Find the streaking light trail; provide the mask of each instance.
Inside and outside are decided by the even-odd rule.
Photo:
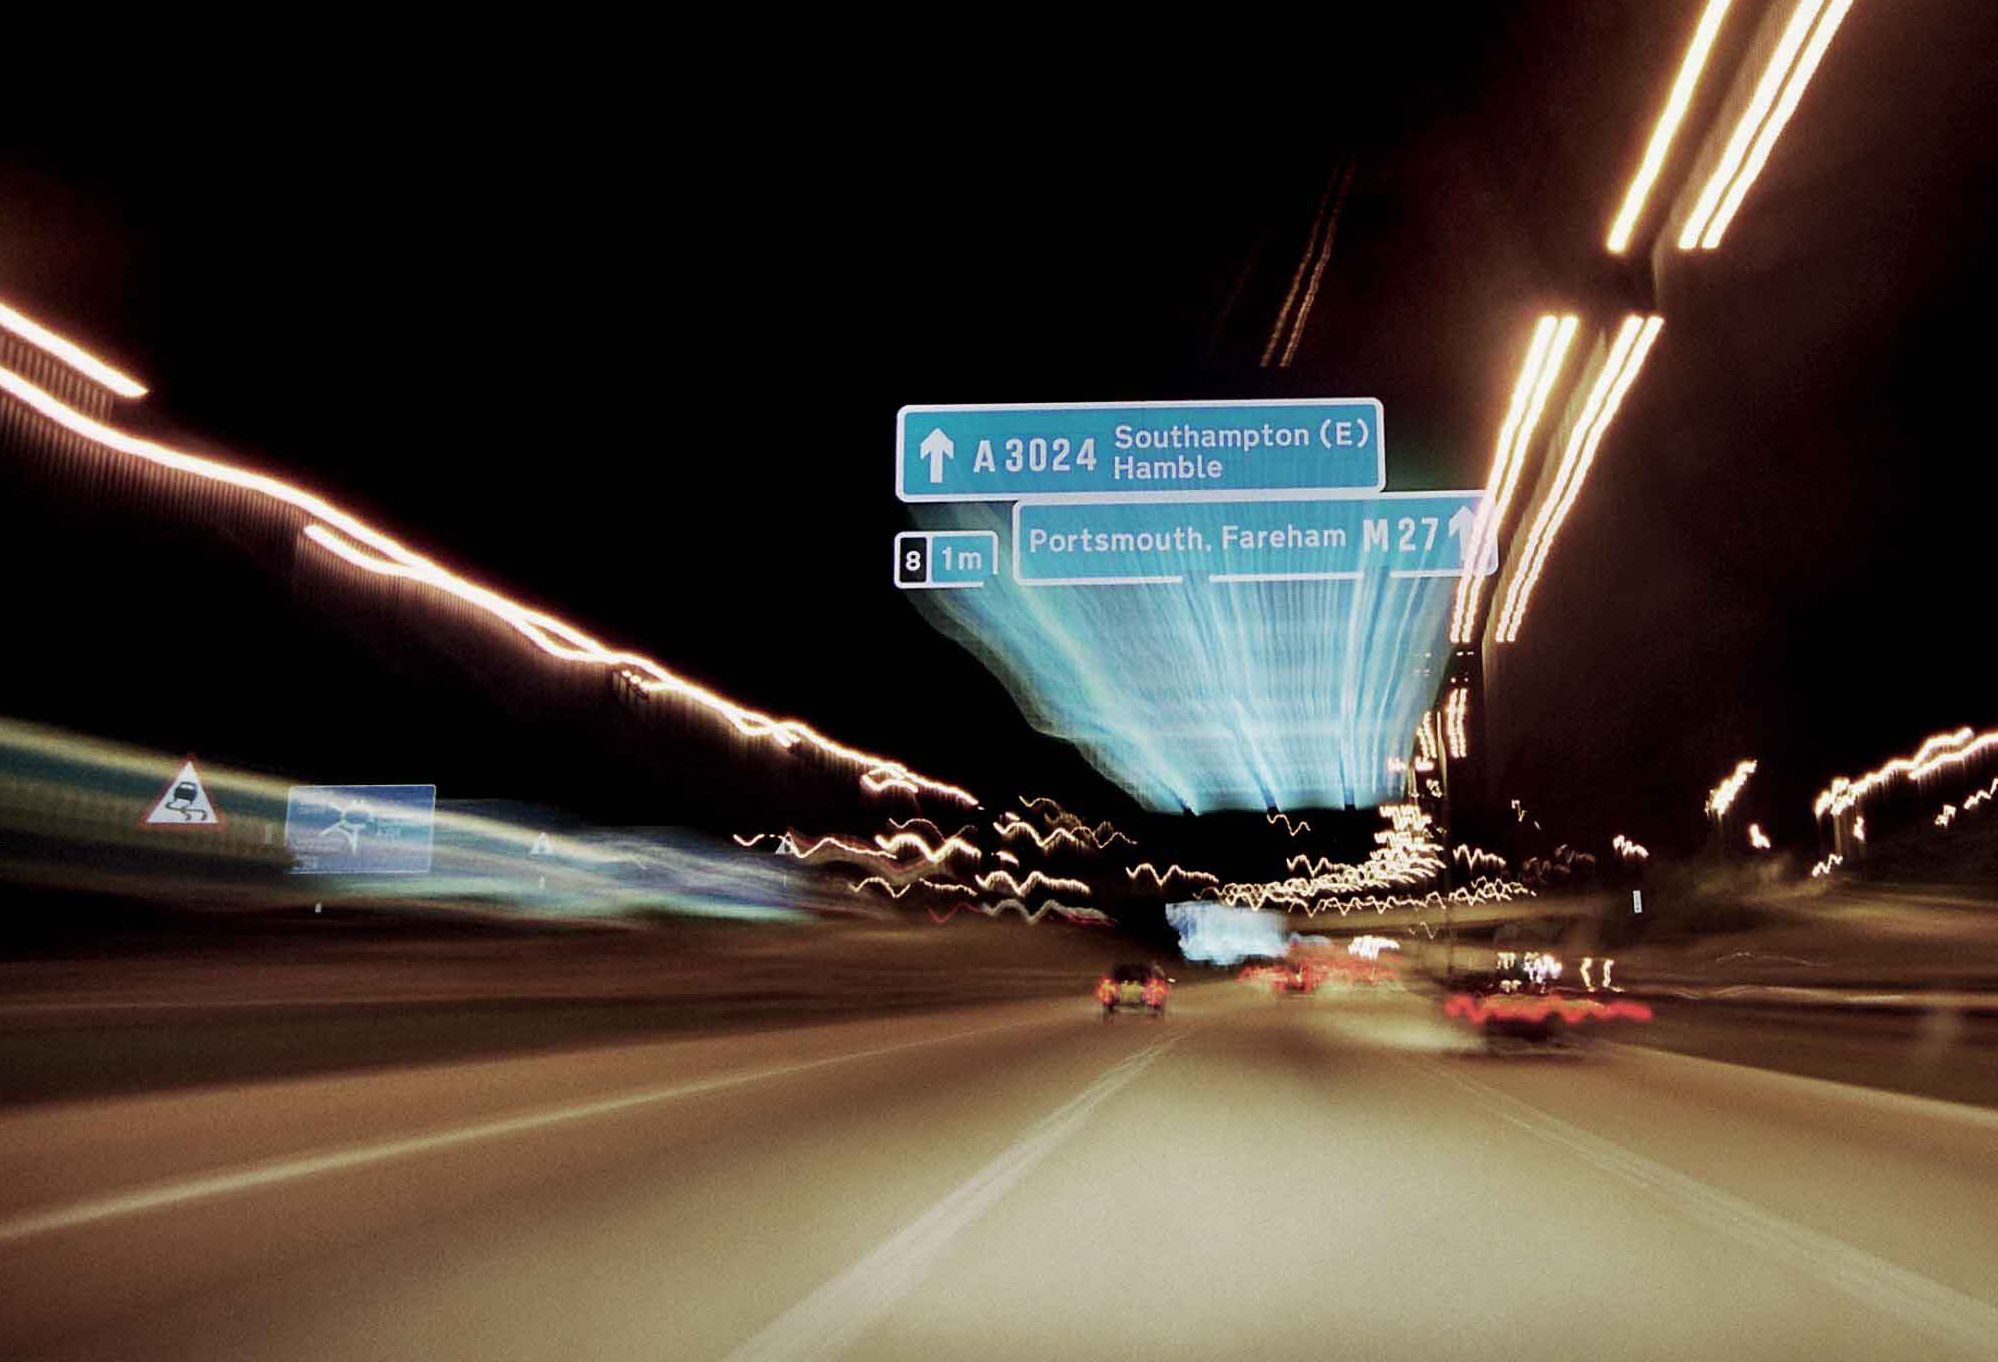
[[[1549,394],[1579,324],[1577,316],[1548,316],[1539,318],[1501,427],[1491,470],[1465,555],[1465,570],[1457,583],[1449,640],[1458,644],[1472,643],[1484,580],[1473,571],[1495,548],[1530,445]]]
[[[1610,230],[1605,247],[1612,255],[1624,253],[1685,113],[1730,0],[1710,0],[1706,6],[1641,161]]]
[[[1515,643],[1530,598],[1560,527],[1568,515],[1586,479],[1602,439],[1643,364],[1663,325],[1662,316],[1627,315],[1591,388],[1581,413],[1572,428],[1553,482],[1528,533],[1520,567],[1515,570],[1501,614],[1498,636],[1500,642]]]
[[[560,659],[599,665],[625,674],[644,690],[676,694],[727,722],[742,734],[787,749],[800,743],[864,768],[860,780],[872,793],[893,787],[939,795],[972,806],[979,802],[968,790],[915,773],[901,763],[836,742],[799,720],[769,717],[683,679],[647,656],[608,647],[565,621],[517,602],[450,572],[321,497],[280,480],[130,435],[77,411],[9,369],[0,366],[0,389],[52,422],[104,448],[159,466],[267,497],[319,521],[303,528],[307,539],[350,564],[375,573],[415,581],[445,593],[503,621],[543,652]]]
[[[78,346],[7,305],[0,303],[0,327],[120,396],[131,400],[145,396],[148,390],[143,385],[93,356]]]
[[[1949,733],[1931,735],[1910,757],[1896,758],[1854,780],[1839,776],[1813,802],[1813,815],[1821,820],[1828,813],[1835,817],[1841,815],[1874,791],[1892,780],[1903,779],[1920,780],[1948,765],[1965,763],[1998,746],[1998,729],[1973,736],[1973,729],[1964,727]]]
[[[1749,779],[1757,769],[1757,762],[1753,760],[1743,760],[1738,762],[1734,770],[1709,793],[1704,806],[1705,812],[1715,818],[1723,818]]]
[[[1537,1023],[1554,1016],[1571,1025],[1589,1021],[1620,1019],[1644,1022],[1654,1018],[1650,1008],[1642,1003],[1620,1000],[1605,1004],[1594,999],[1528,995],[1484,998],[1462,993],[1452,995],[1445,1007],[1445,1015],[1462,1018],[1474,1025],[1481,1026],[1492,1020],[1520,1020]]]
[[[1748,104],[1738,121],[1721,158],[1700,195],[1678,238],[1679,250],[1716,248],[1747,192],[1761,172],[1774,145],[1798,105],[1804,91],[1851,4],[1851,0],[1800,0]]]

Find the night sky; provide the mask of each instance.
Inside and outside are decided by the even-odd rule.
[[[1161,86],[1135,48],[1112,84],[1098,61],[932,74],[947,90],[921,99],[908,62],[829,66],[802,54],[759,67],[754,106],[697,89],[685,54],[668,83],[574,65],[552,84],[466,62],[444,76],[413,61],[339,101],[280,86],[147,105],[114,146],[92,129],[32,133],[0,153],[0,296],[149,381],[132,423],[327,492],[423,550],[731,694],[958,782],[1087,781],[1086,766],[1027,732],[1006,693],[967,655],[929,630],[886,581],[886,543],[907,523],[887,484],[892,418],[901,403],[1373,394],[1386,403],[1390,489],[1478,486],[1534,316],[1573,305],[1599,326],[1617,310],[1599,244],[1700,6],[1552,1],[1244,45],[1291,78],[1271,89]],[[1694,842],[1702,797],[1740,756],[1760,756],[1764,825],[1808,842],[1810,794],[1946,728],[1998,722],[1982,658],[1993,475],[1979,397],[1989,352],[1998,100],[1973,52],[1998,42],[1993,6],[1857,5],[1724,247],[1660,299],[1664,336],[1607,440],[1495,690],[1494,795],[1523,798],[1579,841]],[[1354,179],[1322,290],[1290,370],[1256,364],[1321,197],[1349,162]],[[763,546],[809,544],[808,566]]]

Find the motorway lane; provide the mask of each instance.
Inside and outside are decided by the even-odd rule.
[[[1571,1060],[1490,1061],[1466,1055],[1429,1000],[1389,990],[1283,1004],[1222,984],[1182,991],[1170,1020],[1096,1023],[1085,1003],[1033,1003],[926,1017],[39,1108],[0,1116],[0,1353],[10,1356],[263,1358],[536,1357],[1031,1357],[1145,1350],[1153,1356],[1476,1356],[1526,1348],[1545,1357],[1998,1356],[1998,1217],[1988,1193],[1998,1158],[1998,1116],[1622,1047]],[[100,1199],[144,1186],[145,1204]]]

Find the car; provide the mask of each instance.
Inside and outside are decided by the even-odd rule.
[[[1132,1011],[1144,1010],[1154,1019],[1162,1019],[1172,982],[1161,968],[1155,965],[1122,964],[1114,967],[1098,981],[1095,995],[1102,1008],[1102,1017],[1106,1022],[1120,1009]]]

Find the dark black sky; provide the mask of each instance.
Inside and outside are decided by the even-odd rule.
[[[900,403],[1368,393],[1387,403],[1391,487],[1480,485],[1519,351],[1537,309],[1578,304],[1606,321],[1599,241],[1699,5],[1545,0],[1305,34],[1206,36],[970,64],[887,53],[863,66],[802,50],[765,62],[615,52],[615,35],[563,39],[538,67],[524,38],[501,61],[363,57],[348,77],[209,84],[104,117],[122,132],[39,130],[0,157],[0,295],[127,364],[155,388],[133,419],[331,493],[441,557],[737,696],[956,779],[1019,778],[1023,726],[1001,689],[885,584],[884,545],[905,522],[887,487],[889,422]],[[1976,667],[1989,473],[1975,419],[1991,297],[1994,19],[1982,7],[1921,0],[1887,19],[1859,5],[1720,256],[1674,286],[1661,345],[1604,449],[1494,698],[1499,784],[1574,824],[1577,838],[1697,836],[1699,798],[1739,755],[1765,755],[1772,805],[1795,817],[1815,786],[1955,724],[1998,721]],[[1272,376],[1254,363],[1325,184],[1349,156],[1357,170],[1335,253],[1295,367]]]

